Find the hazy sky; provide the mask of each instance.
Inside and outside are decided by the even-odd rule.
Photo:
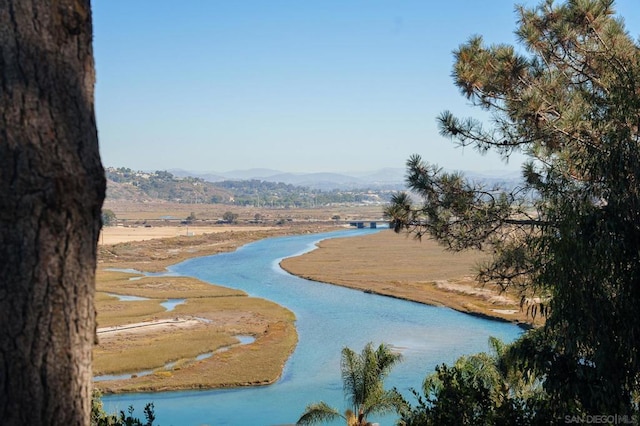
[[[460,149],[438,134],[435,117],[446,108],[461,116],[478,115],[454,87],[451,79],[452,51],[472,35],[481,33],[487,43],[514,42],[515,17],[513,0],[281,0],[93,0],[94,44],[97,71],[96,110],[102,158],[105,165],[143,170],[185,169],[195,171],[225,171],[254,168],[269,168],[292,172],[339,172],[375,170],[386,167],[401,168],[413,152],[448,169],[476,170],[519,169],[520,159],[515,157],[506,165],[495,156],[481,156],[470,148]],[[633,38],[640,34],[640,1],[619,0],[616,6]],[[519,1],[532,6],[539,1]]]

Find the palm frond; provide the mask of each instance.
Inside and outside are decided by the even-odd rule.
[[[390,390],[382,390],[371,395],[363,405],[363,412],[365,418],[372,414],[386,414],[399,412],[406,407],[406,402],[399,392],[395,389]]]
[[[318,424],[324,422],[336,420],[338,418],[345,418],[339,411],[331,407],[326,403],[321,401],[321,402],[311,404],[306,407],[305,411],[299,419],[297,420],[296,425],[307,425]]]
[[[359,355],[346,346],[342,351],[341,366],[341,372],[343,384],[343,389],[345,394],[348,398],[352,407],[353,411],[357,412],[360,404],[364,397],[362,386],[363,379],[362,376],[363,369],[362,360]]]

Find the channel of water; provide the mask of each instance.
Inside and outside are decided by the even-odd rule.
[[[103,381],[126,379],[130,378],[133,376],[145,376],[161,370],[171,371],[177,363],[177,360],[166,364],[161,368],[118,374],[113,374],[94,376],[93,380],[96,382]],[[254,336],[236,335],[235,337],[239,343],[222,347],[214,351],[203,353],[193,358],[196,361],[207,359],[218,353],[224,352],[237,345],[244,345],[253,343],[256,340]]]
[[[292,310],[296,314],[299,343],[286,365],[281,380],[269,386],[219,390],[108,395],[103,398],[107,411],[124,410],[131,404],[142,417],[142,409],[147,402],[154,402],[158,424],[162,426],[277,425],[294,424],[308,403],[324,401],[341,410],[348,407],[343,395],[340,375],[340,351],[346,346],[358,351],[368,342],[391,344],[403,354],[404,360],[392,372],[386,382],[388,388],[395,387],[412,400],[410,389],[420,389],[422,381],[438,364],[454,362],[459,356],[486,350],[489,336],[494,336],[508,342],[518,337],[523,330],[513,324],[488,320],[460,313],[447,308],[429,306],[302,279],[288,274],[279,267],[280,259],[301,254],[314,248],[317,242],[326,238],[337,238],[391,231],[364,229],[266,239],[246,245],[234,252],[192,259],[168,268],[172,274],[196,277],[204,281],[246,291],[250,295],[271,300]],[[393,425],[395,416],[371,419],[383,425]]]

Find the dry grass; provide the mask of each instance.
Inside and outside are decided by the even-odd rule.
[[[251,206],[234,206],[211,204],[193,204],[162,202],[154,202],[144,203],[124,201],[116,201],[106,200],[104,207],[113,211],[119,220],[124,220],[132,224],[148,221],[159,221],[169,223],[164,218],[169,217],[184,219],[193,212],[197,219],[192,225],[196,226],[206,221],[214,221],[223,217],[225,212],[230,211],[238,215],[238,222],[243,223],[254,219],[256,214],[260,214],[264,221],[270,225],[272,221],[279,219],[289,219],[296,223],[323,221],[330,221],[333,216],[338,215],[344,220],[382,218],[382,207],[375,205],[347,206],[330,206],[305,209],[280,209],[258,208]]]
[[[155,277],[151,276],[147,277],[140,275],[101,270],[97,272],[97,279],[100,284],[100,290],[109,293],[161,299],[179,298],[218,297],[225,297],[246,295],[243,291],[219,286],[214,286],[191,277]],[[132,277],[136,279],[131,280]]]
[[[289,272],[312,280],[331,283],[422,303],[447,306],[462,312],[519,323],[531,323],[532,319],[519,307],[519,295],[501,291],[497,288],[489,285],[481,287],[474,280],[478,263],[485,259],[487,255],[476,251],[457,253],[447,252],[432,240],[424,239],[420,241],[385,230],[378,233],[360,237],[321,241],[319,249],[294,258],[284,259],[280,265]]]
[[[204,322],[200,326],[185,330],[181,329],[168,333],[163,330],[151,332],[132,334],[126,336],[126,343],[122,342],[121,336],[111,338],[100,336],[100,345],[94,353],[94,374],[98,375],[107,374],[116,374],[160,368],[170,362],[185,359],[192,359],[201,354],[217,350],[217,349],[237,343],[237,339],[224,333],[212,331]],[[127,356],[123,357],[122,350],[126,350]],[[180,342],[179,346],[175,342]]]
[[[128,324],[137,322],[150,320],[159,316],[165,312],[165,308],[159,304],[165,300],[151,300],[139,301],[121,302],[115,297],[110,297],[106,301],[102,296],[96,301],[97,319],[98,327],[102,327]]]
[[[211,233],[216,233],[233,231],[238,232],[243,232],[249,229],[253,231],[261,231],[275,229],[275,226],[252,226],[249,228],[245,226],[218,225],[214,226],[189,226],[185,225],[165,226],[135,226],[110,226],[102,229],[99,239],[100,244],[107,245],[133,241],[141,241],[154,239],[169,238],[183,236],[193,236]]]
[[[296,342],[294,325],[289,322],[271,323],[267,332],[251,344],[235,346],[226,351],[200,361],[192,361],[180,364],[170,371],[161,371],[155,374],[123,380],[118,380],[107,382],[99,382],[100,388],[105,392],[124,392],[157,391],[184,389],[200,389],[254,385],[263,385],[272,383],[280,376],[284,364],[290,353],[289,349],[295,346]]]

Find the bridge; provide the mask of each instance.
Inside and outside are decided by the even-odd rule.
[[[389,221],[383,220],[358,220],[354,221],[349,221],[349,225],[355,227],[359,229],[362,229],[367,227],[373,229],[377,228],[379,224],[387,226],[389,225]]]

